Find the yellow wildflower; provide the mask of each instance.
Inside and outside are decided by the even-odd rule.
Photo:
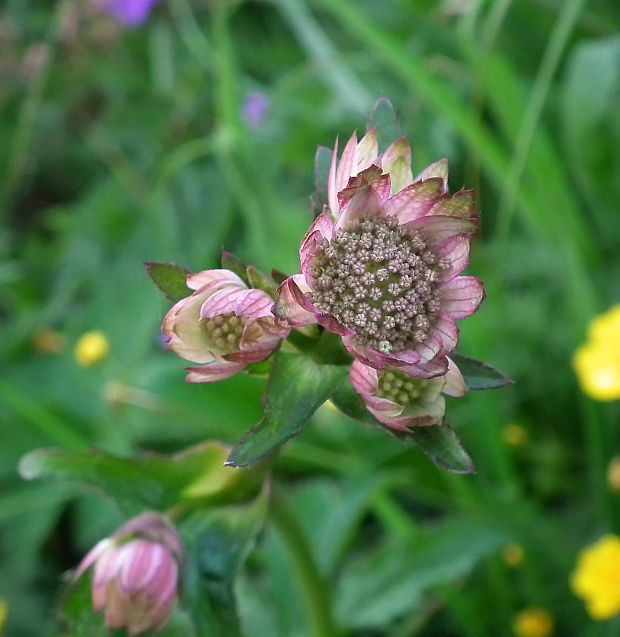
[[[607,312],[594,319],[589,326],[587,342],[577,349],[573,358],[573,365],[583,391],[592,398],[602,401],[610,401],[620,398],[620,305],[616,305]]]
[[[513,447],[519,447],[524,445],[529,440],[529,433],[525,428],[517,424],[508,424],[503,431],[503,437],[506,444]]]
[[[516,543],[511,543],[506,545],[502,551],[502,558],[505,564],[510,567],[514,568],[520,565],[523,561],[525,555],[524,550],[522,546]]]
[[[572,575],[570,584],[574,594],[584,600],[588,614],[595,620],[606,620],[620,613],[620,537],[611,534],[603,537],[597,542],[583,550],[578,557],[576,568]]]
[[[76,344],[74,352],[75,358],[78,364],[83,367],[91,367],[97,364],[106,358],[109,352],[110,347],[109,342],[105,334],[100,331],[91,331],[82,335]]]
[[[8,605],[4,599],[0,599],[0,633],[1,633],[6,623],[7,618],[9,613]]]
[[[543,608],[531,607],[523,610],[513,619],[513,628],[514,634],[518,637],[548,637],[552,634],[554,626],[554,620],[551,614]]]
[[[608,465],[607,472],[607,479],[608,485],[611,490],[616,492],[620,492],[620,456],[614,456],[610,461]]]

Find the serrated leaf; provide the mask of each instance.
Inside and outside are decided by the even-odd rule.
[[[401,136],[401,131],[400,126],[396,112],[389,98],[382,96],[376,102],[370,115],[367,126],[367,131],[377,126],[378,132],[378,139],[379,151],[382,152],[394,141]]]
[[[461,444],[455,433],[448,424],[412,428],[408,433],[397,432],[378,422],[366,408],[364,402],[351,385],[349,379],[341,384],[331,398],[332,403],[342,412],[352,418],[378,426],[391,433],[400,439],[410,439],[418,445],[431,461],[439,467],[454,473],[466,474],[475,472],[475,468],[472,460]]]
[[[232,253],[225,251],[222,254],[221,262],[222,268],[231,271],[236,274],[249,286],[251,285],[248,277],[247,268],[248,266]]]
[[[457,354],[451,354],[451,358],[458,367],[462,374],[466,384],[470,390],[479,390],[498,389],[512,384],[515,382],[501,372],[483,362]]]
[[[475,473],[475,467],[471,458],[462,445],[454,430],[444,421],[441,425],[425,426],[412,428],[406,436],[416,443],[434,464],[453,473],[464,474]]]
[[[75,452],[58,449],[43,449],[34,451],[24,456],[19,465],[20,474],[26,479],[54,478],[80,482],[99,488],[116,500],[120,507],[129,514],[148,509],[163,511],[181,502],[204,503],[245,496],[256,491],[261,483],[263,470],[236,471],[223,467],[230,449],[218,442],[207,442],[173,456],[163,456],[152,453],[138,458],[123,458],[99,451]]]
[[[196,510],[179,524],[178,528],[183,538],[186,552],[183,602],[190,614],[197,635],[208,635],[212,637],[240,637],[241,631],[237,615],[234,582],[237,574],[254,545],[257,536],[263,525],[268,503],[267,496],[265,491],[250,504]]]
[[[328,201],[328,182],[329,172],[333,154],[333,150],[323,146],[319,146],[315,156],[315,191],[311,199],[312,210],[315,218],[321,214],[325,205]]]
[[[312,415],[332,394],[348,373],[347,366],[323,364],[316,361],[308,354],[293,354],[279,351],[274,358],[273,365],[267,388],[265,412],[260,422],[247,433],[233,449],[227,463],[238,468],[253,465],[273,453],[288,440],[301,432]]]
[[[147,272],[155,284],[164,294],[170,301],[176,302],[192,294],[192,290],[187,287],[186,282],[186,278],[192,272],[178,265],[154,262],[145,263]]]

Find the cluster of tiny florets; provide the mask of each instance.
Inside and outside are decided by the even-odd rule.
[[[393,218],[362,218],[353,228],[337,233],[330,242],[325,239],[317,248],[312,265],[313,289],[311,296],[312,303],[321,311],[331,314],[344,325],[355,331],[360,342],[385,353],[396,352],[413,347],[426,339],[434,316],[439,311],[439,300],[436,291],[441,271],[450,266],[446,260],[437,258],[420,232],[409,230]]]
[[[402,406],[406,406],[415,401],[422,393],[428,385],[428,381],[417,379],[413,379],[401,373],[389,371],[381,374],[379,379],[377,395],[397,403]]]
[[[244,319],[232,313],[228,313],[208,319],[202,319],[201,323],[204,331],[212,346],[218,349],[220,353],[224,354],[231,353],[238,350],[245,322]]]

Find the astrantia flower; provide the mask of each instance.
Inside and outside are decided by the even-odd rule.
[[[603,401],[620,400],[620,305],[616,305],[606,312],[593,320],[589,326],[587,342],[578,348],[573,359],[573,366],[576,372],[583,391],[593,399]]]
[[[261,290],[248,288],[241,278],[231,271],[217,268],[190,275],[186,281],[187,286],[195,292],[172,307],[163,320],[162,332],[167,341],[167,347],[183,358],[201,365],[197,367],[188,368],[187,382],[213,382],[222,380],[241,372],[246,365],[264,360],[270,356],[291,330],[285,323],[272,315],[273,298]]]
[[[576,568],[571,579],[571,588],[576,595],[585,601],[587,611],[592,618],[598,620],[607,620],[620,613],[620,537],[613,535],[607,535],[591,546],[585,549],[580,553]]]
[[[137,635],[148,630],[161,628],[165,625],[173,611],[179,586],[179,573],[183,556],[181,541],[170,523],[160,515],[153,513],[146,513],[130,521],[115,532],[112,536],[101,541],[88,553],[76,571],[76,579],[93,565],[92,601],[95,612],[104,612],[106,626],[111,630],[125,628],[130,636]]]
[[[275,311],[296,327],[316,323],[341,336],[346,347],[354,357],[377,369],[407,366],[409,374],[429,378],[446,372],[446,355],[458,345],[457,320],[468,317],[476,311],[484,296],[483,284],[475,277],[459,276],[469,262],[470,237],[477,227],[478,213],[473,192],[465,189],[449,196],[446,189],[447,167],[444,161],[433,164],[411,184],[408,147],[401,139],[380,157],[372,159],[377,143],[367,136],[358,145],[354,135],[338,163],[335,150],[329,182],[329,204],[307,233],[300,247],[301,274],[290,277],[282,284]],[[372,164],[353,178],[348,174],[368,163]],[[346,187],[334,195],[347,179]]]
[[[445,401],[442,395],[463,396],[467,390],[463,377],[454,363],[450,360],[447,373],[438,377],[427,379],[417,378],[406,373],[407,368],[389,368],[378,370],[368,366],[356,359],[351,366],[350,379],[355,390],[361,395],[367,408],[378,421],[394,429],[405,432],[414,427],[441,424],[445,410]]]

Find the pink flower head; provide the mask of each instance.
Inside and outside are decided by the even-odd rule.
[[[361,396],[367,408],[378,421],[394,429],[405,432],[414,427],[441,424],[445,410],[445,401],[442,394],[459,397],[468,392],[463,377],[454,363],[449,359],[447,372],[442,376],[426,379],[410,375],[406,367],[392,368],[377,370],[356,359],[351,366],[350,379],[354,388]]]
[[[296,327],[317,323],[340,336],[352,356],[375,368],[407,367],[409,374],[427,378],[445,373],[448,365],[446,355],[457,346],[459,333],[455,322],[474,314],[484,297],[484,287],[476,277],[459,276],[469,262],[470,239],[478,224],[478,212],[474,192],[464,189],[450,196],[447,191],[447,163],[442,160],[430,166],[415,179],[411,179],[409,146],[404,139],[398,140],[381,156],[371,159],[376,153],[375,135],[371,130],[358,145],[355,136],[349,141],[339,162],[335,149],[329,180],[329,204],[315,221],[303,240],[300,249],[301,273],[288,278],[281,286],[274,312]],[[373,162],[360,173],[351,177],[352,171]]]
[[[246,365],[264,360],[270,356],[290,331],[290,327],[272,314],[273,298],[261,290],[248,288],[241,278],[231,271],[222,269],[204,271],[188,276],[186,283],[189,288],[195,291],[192,295],[177,302],[165,316],[161,331],[167,339],[167,348],[187,360],[198,363],[202,366],[188,368],[187,382],[213,382],[226,379],[243,371]]]
[[[173,611],[179,586],[179,576],[183,555],[181,541],[171,524],[163,517],[154,513],[146,513],[131,520],[116,531],[112,536],[101,541],[86,555],[76,571],[76,579],[93,565],[92,601],[95,612],[103,612],[107,629],[114,630],[125,628],[130,636],[137,635],[148,630],[162,628],[167,622]]]

